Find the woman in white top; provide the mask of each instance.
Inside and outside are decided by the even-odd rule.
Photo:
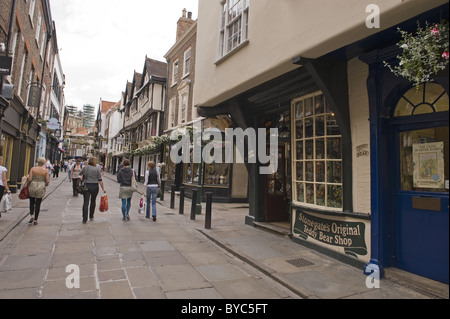
[[[3,164],[3,158],[4,157],[0,156],[0,177],[1,175],[0,182],[0,202],[3,197],[6,189],[7,194],[8,194],[12,193],[10,192],[6,178],[6,174],[7,170],[6,167],[2,166]]]

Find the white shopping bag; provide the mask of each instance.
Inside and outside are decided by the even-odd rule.
[[[0,204],[0,212],[4,213],[10,210],[11,210],[12,206],[12,202],[11,195],[9,194],[5,194],[2,199],[1,203]]]

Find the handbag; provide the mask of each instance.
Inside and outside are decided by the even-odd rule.
[[[100,206],[99,208],[100,212],[104,212],[108,211],[108,199],[107,195],[103,195],[101,198],[100,202]]]
[[[131,181],[131,190],[134,192],[138,192],[138,188],[137,181],[136,181],[134,172],[133,170]]]
[[[80,181],[80,183],[77,187],[77,192],[81,194],[84,194],[88,192],[88,189],[84,181]]]
[[[22,188],[19,194],[19,199],[20,199],[24,200],[29,198],[29,188],[27,184],[26,186]]]

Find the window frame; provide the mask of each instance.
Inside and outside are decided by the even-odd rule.
[[[176,59],[172,64],[172,86],[176,85],[178,83],[177,79],[179,72],[179,59]],[[175,71],[176,69],[176,73]]]
[[[248,42],[248,28],[250,0],[220,0],[220,6],[219,37],[218,58],[221,59],[234,52]],[[235,16],[230,16],[230,12],[234,8],[240,6],[241,10],[235,11]],[[239,23],[234,33],[233,29],[236,23]],[[235,46],[233,43],[233,38],[237,40]]]
[[[188,76],[190,74],[191,64],[192,51],[192,47],[189,47],[184,53],[184,59],[183,74],[183,78]]]
[[[295,99],[291,101],[291,132],[292,166],[291,170],[292,190],[292,201],[294,205],[339,212],[343,212],[344,202],[344,185],[343,181],[344,173],[344,168],[342,142],[342,133],[338,126],[339,134],[327,134],[328,122],[331,117],[330,123],[334,122],[334,125],[338,125],[335,116],[330,106],[327,102],[324,94],[320,91],[315,92]],[[338,138],[340,142],[340,156],[337,158],[330,157],[328,146],[329,142],[337,140]],[[336,206],[330,205],[332,198],[329,193],[330,188],[340,189],[340,206]],[[340,168],[340,176],[332,174],[332,177],[341,177],[338,182],[329,180],[330,176],[329,174],[330,164],[332,169]],[[315,113],[317,107],[316,100],[317,96],[323,98],[323,112]],[[313,98],[311,114],[306,114],[306,110],[304,104],[309,98]],[[307,197],[307,188],[313,186],[313,198],[312,202],[308,202]],[[317,122],[323,119],[323,133],[317,136]],[[320,186],[323,186],[323,204],[319,203],[317,195]],[[307,135],[306,126],[308,120],[312,125],[312,134]],[[307,171],[307,166],[312,167],[313,175],[308,179],[306,175]],[[303,187],[303,199],[298,198],[299,194],[297,190],[299,186]],[[318,178],[317,170],[320,165],[323,170],[323,174],[322,178]],[[301,136],[298,135],[297,126],[297,122],[302,122],[301,129]],[[302,103],[302,112],[297,114],[297,103]],[[312,147],[312,154],[307,153],[307,141]],[[299,141],[302,145],[301,158],[297,149]],[[323,143],[323,147],[318,148],[318,141]],[[298,175],[297,170],[301,167],[301,175]],[[321,148],[323,152],[317,153]]]

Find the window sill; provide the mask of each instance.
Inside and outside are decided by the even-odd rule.
[[[220,58],[215,62],[216,67],[232,56],[243,48],[247,46],[249,44],[249,40],[248,39],[246,40],[240,44],[235,48]]]

